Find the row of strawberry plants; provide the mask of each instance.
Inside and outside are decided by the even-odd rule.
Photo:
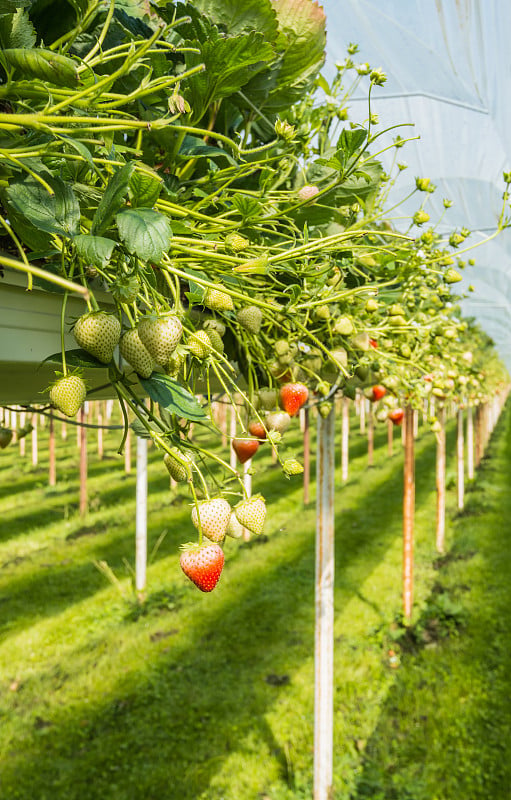
[[[285,431],[302,405],[314,402],[326,416],[337,393],[353,397],[358,387],[383,396],[390,412],[398,413],[398,396],[418,405],[429,392],[441,401],[457,395],[479,403],[505,376],[487,337],[462,315],[452,288],[459,280],[466,229],[443,236],[428,224],[427,200],[435,188],[427,177],[416,178],[418,208],[405,231],[396,231],[386,206],[388,187],[406,167],[397,157],[406,141],[391,129],[380,132],[370,105],[371,93],[386,81],[382,70],[355,63],[353,44],[331,83],[319,74],[324,59],[325,17],[313,0],[296,7],[290,0],[243,2],[234,18],[227,2],[152,3],[150,13],[138,0],[103,7],[92,1],[57,22],[51,3],[44,17],[11,0],[2,11],[2,154],[0,193],[5,251],[0,264],[27,272],[29,289],[37,279],[62,290],[62,351],[50,357],[61,369],[49,391],[49,401],[65,415],[74,416],[95,387],[87,387],[82,371],[107,367],[110,390],[117,396],[125,418],[124,446],[131,414],[136,417],[135,432],[160,446],[169,473],[189,484],[199,542],[186,546],[181,560],[185,570],[214,558],[217,580],[223,563],[222,541],[239,524],[259,533],[266,513],[263,497],[248,498],[239,470],[189,437],[191,424],[215,425],[210,411],[215,391],[242,398],[235,446],[242,460],[254,454],[263,438],[269,442],[289,478],[303,467],[285,449]],[[73,290],[83,295],[88,310],[72,323],[78,349],[65,351],[66,299]],[[368,76],[368,117],[363,125],[350,122],[347,107],[351,90]],[[391,147],[395,153],[393,170],[386,174],[377,156]],[[498,229],[505,228],[508,176]]]

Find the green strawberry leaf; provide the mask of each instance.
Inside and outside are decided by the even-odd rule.
[[[129,182],[129,191],[132,207],[148,207],[152,208],[158,199],[163,186],[163,179],[155,172],[147,167],[142,171],[134,171]]]
[[[130,181],[134,168],[134,164],[128,163],[115,172],[109,182],[96,210],[93,220],[91,230],[91,234],[96,235],[100,235],[108,228],[114,217],[120,210],[124,203],[124,199],[128,191]]]
[[[90,234],[82,234],[74,238],[74,242],[78,255],[89,264],[96,267],[102,268],[106,266],[110,260],[116,242],[110,239],[100,236],[94,236]]]
[[[71,186],[57,177],[45,174],[44,178],[54,191],[54,195],[50,195],[46,189],[35,179],[29,178],[11,184],[6,191],[8,201],[21,216],[38,230],[67,237],[79,233],[80,209],[78,201]]]
[[[0,0],[0,15],[5,15],[15,13],[17,9],[26,7],[30,4],[30,0]]]
[[[105,364],[102,363],[83,349],[78,348],[65,352],[66,360],[66,364],[71,367],[97,368],[106,369]],[[62,365],[62,351],[51,355],[44,359],[40,364],[51,363]]]
[[[145,426],[144,426],[139,419],[135,419],[130,425],[130,427],[133,432],[138,438],[149,439],[151,438],[150,434]]]
[[[168,219],[162,214],[150,208],[137,208],[135,209],[127,209],[117,214],[116,219],[120,237],[129,251],[135,253],[144,261],[150,261],[159,264],[164,253],[169,249],[172,232]]]
[[[180,417],[188,420],[200,422],[206,420],[206,415],[196,398],[175,380],[168,376],[162,373],[154,372],[150,378],[144,379],[140,378],[140,382],[151,399],[162,406],[166,410]]]
[[[220,148],[205,144],[201,139],[191,136],[186,136],[180,149],[179,155],[192,156],[196,158],[206,157],[211,158],[223,157],[231,164],[236,165],[236,161],[227,151]]]
[[[222,25],[231,34],[246,31],[258,31],[264,34],[266,41],[274,41],[277,34],[277,25],[275,13],[270,0],[227,0],[194,0],[194,7],[214,23]]]
[[[15,13],[7,15],[0,15],[0,42],[3,48],[25,48],[30,49],[35,45],[37,36],[33,25],[26,10],[19,8]]]
[[[78,84],[78,64],[70,58],[42,48],[32,49],[27,49],[23,48],[9,48],[3,50],[3,56],[9,65],[14,66],[23,77],[39,79],[54,85],[75,88]]]

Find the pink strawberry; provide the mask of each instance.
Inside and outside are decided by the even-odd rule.
[[[276,411],[268,414],[265,421],[269,431],[277,431],[282,434],[286,431],[291,423],[291,417],[286,411]]]
[[[203,592],[211,592],[215,587],[220,577],[224,564],[225,559],[223,551],[218,544],[207,544],[200,546],[196,544],[190,544],[183,546],[180,558],[180,566],[185,575]]]
[[[202,533],[213,542],[219,542],[223,541],[230,519],[231,511],[231,507],[225,499],[221,498],[210,499],[199,503],[199,513],[195,505],[192,510],[192,523],[198,530],[199,526],[199,518]]]

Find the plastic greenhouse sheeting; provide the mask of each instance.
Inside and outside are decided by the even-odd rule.
[[[400,123],[414,122],[414,127],[391,132],[403,137],[420,136],[420,140],[409,142],[398,152],[398,160],[408,165],[389,196],[389,207],[412,191],[417,176],[430,178],[438,190],[428,197],[426,209],[440,231],[456,228],[466,227],[474,232],[465,244],[482,240],[495,230],[502,205],[503,172],[511,170],[511,48],[508,41],[511,28],[511,3],[500,0],[386,0],[377,3],[370,0],[323,0],[328,32],[326,74],[332,76],[336,63],[346,59],[348,43],[359,44],[359,51],[352,59],[357,63],[369,62],[372,67],[382,67],[388,82],[372,91],[371,111],[378,114],[381,128]],[[462,303],[464,313],[475,317],[494,340],[507,366],[511,370],[511,338],[508,332],[511,309],[511,230],[507,230],[462,258],[474,257],[477,266],[466,268],[460,292],[472,284],[476,290]],[[367,79],[363,79],[350,103],[351,119],[361,122],[367,119]],[[416,196],[395,211],[395,224],[399,228],[399,215],[416,211],[423,197]],[[396,152],[392,149],[380,157],[387,168]],[[443,205],[444,197],[454,204],[447,212]]]

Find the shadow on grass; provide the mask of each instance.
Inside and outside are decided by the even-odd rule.
[[[429,800],[437,796],[450,800],[465,797],[471,800],[508,800],[511,783],[511,746],[509,738],[511,723],[511,623],[508,615],[511,602],[511,540],[508,535],[511,501],[508,490],[511,477],[511,417],[509,407],[499,424],[472,488],[469,506],[474,513],[455,516],[453,550],[437,562],[439,584],[435,585],[436,597],[432,595],[425,614],[416,627],[426,633],[421,647],[403,658],[402,667],[382,709],[378,724],[366,746],[362,770],[351,800]],[[459,618],[462,628],[448,620],[447,637],[435,642],[430,635],[431,612],[445,596],[444,608]]]
[[[78,800],[178,800],[223,797],[209,788],[220,767],[241,749],[257,757],[261,776],[269,774],[276,759],[282,783],[290,782],[290,758],[277,745],[265,716],[291,688],[297,671],[312,660],[314,616],[314,509],[301,511],[285,525],[287,531],[272,534],[265,545],[228,553],[226,575],[214,596],[188,595],[188,621],[182,637],[174,639],[169,633],[168,643],[127,674],[121,671],[113,696],[94,696],[47,719],[47,735],[25,738],[23,755],[13,750],[2,767],[4,791],[22,800],[36,796]],[[382,559],[382,553],[400,534],[402,471],[401,460],[391,460],[380,470],[371,470],[354,509],[346,508],[353,499],[340,492],[336,502],[338,601],[341,596],[344,573],[356,563],[361,582]],[[434,455],[433,440],[426,441],[417,455],[417,502],[431,489],[430,478]],[[77,566],[75,581],[72,567],[68,579],[75,586],[59,607],[77,601],[97,589],[97,580]],[[37,581],[16,588],[35,600],[42,585]],[[277,493],[299,498],[302,491],[285,481]],[[276,483],[271,474],[257,486],[264,492]],[[115,542],[106,558],[118,558],[120,542]],[[38,613],[52,613],[58,609],[53,603],[45,607],[43,601]],[[179,617],[171,617],[170,629],[179,624]],[[76,656],[76,669],[86,668]],[[172,531],[171,542],[176,543],[179,535]],[[280,679],[268,681],[270,674]]]

